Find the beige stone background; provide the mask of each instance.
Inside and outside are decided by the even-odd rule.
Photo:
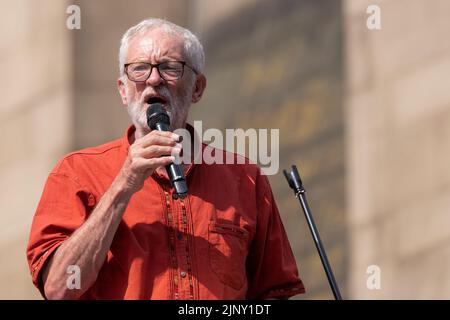
[[[33,286],[24,255],[29,229],[46,177],[59,158],[72,150],[101,143],[122,135],[129,121],[116,91],[118,42],[127,28],[149,16],[166,18],[195,31],[204,42],[207,58],[208,87],[202,102],[193,108],[190,120],[203,120],[205,128],[280,128],[280,170],[296,163],[301,171],[310,205],[344,298],[353,299],[448,299],[450,295],[450,191],[450,116],[450,18],[450,3],[446,0],[185,0],[82,0],[78,1],[32,0],[0,0],[0,58],[2,101],[0,105],[0,259],[0,299],[41,299]],[[302,213],[281,172],[269,177],[308,293],[294,299],[333,299]],[[81,30],[66,29],[67,8],[72,3],[81,7]],[[381,8],[381,30],[368,30],[366,8],[373,3]],[[381,288],[372,290],[367,287],[369,265],[379,266]]]

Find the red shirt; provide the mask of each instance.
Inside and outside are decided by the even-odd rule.
[[[147,179],[142,189],[133,195],[120,223],[105,261],[94,284],[81,298],[86,299],[255,299],[287,297],[304,292],[303,284],[299,278],[295,260],[290,246],[266,176],[262,175],[258,166],[248,164],[192,164],[186,174],[190,194],[184,199],[174,199],[169,180],[155,173]],[[33,220],[27,251],[27,256],[33,282],[43,294],[41,270],[50,254],[79,227],[88,219],[90,214],[121,168],[127,155],[129,144],[128,136],[133,134],[134,127],[130,127],[123,138],[95,147],[71,153],[60,160],[49,176]]]

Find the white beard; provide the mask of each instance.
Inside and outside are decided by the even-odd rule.
[[[190,99],[192,94],[193,86],[185,89],[181,96],[172,97],[168,89],[164,87],[160,87],[158,90],[154,89],[158,94],[162,96],[168,101],[165,105],[165,107],[170,119],[170,125],[171,131],[180,128],[184,128],[186,122],[191,101]],[[147,122],[147,117],[146,113],[148,106],[145,102],[141,103],[142,102],[130,98],[127,90],[127,98],[129,102],[127,110],[132,122],[135,126],[145,132],[150,132]],[[142,95],[143,96],[147,95],[146,94],[145,90]]]

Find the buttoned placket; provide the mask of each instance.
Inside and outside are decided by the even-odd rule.
[[[171,298],[176,300],[180,299],[185,300],[194,299],[195,295],[193,274],[192,261],[192,248],[190,247],[191,233],[189,213],[186,204],[188,198],[182,199],[174,196],[173,190],[163,189],[165,197],[166,213],[166,221],[167,225],[171,267],[169,280],[171,288],[170,292]]]

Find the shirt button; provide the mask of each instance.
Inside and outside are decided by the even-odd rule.
[[[180,274],[181,277],[184,278],[186,277],[186,273],[182,271]]]

